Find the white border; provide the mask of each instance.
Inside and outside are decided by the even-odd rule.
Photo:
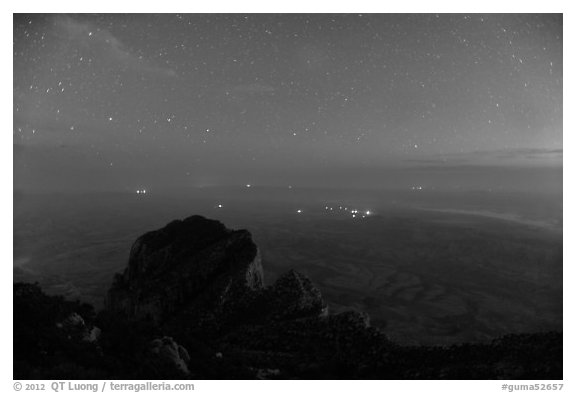
[[[53,13],[78,12],[181,12],[225,12],[260,13],[264,12],[333,13],[410,12],[414,13],[435,12],[469,12],[518,13],[531,12],[564,13],[564,70],[574,69],[574,10],[569,1],[509,1],[493,0],[477,2],[447,1],[395,1],[377,2],[363,1],[347,2],[298,0],[281,2],[236,0],[219,1],[123,2],[104,0],[93,2],[82,2],[75,0],[52,2],[34,0],[2,4],[2,71],[2,112],[7,124],[12,117],[12,21],[12,13],[49,12]],[[325,389],[337,392],[364,391],[368,392],[397,391],[425,391],[436,390],[444,392],[492,392],[501,391],[502,381],[287,381],[280,382],[263,381],[196,381],[198,391],[221,391],[248,390],[252,392],[269,392],[271,388],[279,392],[292,392],[296,390],[317,391]],[[12,291],[11,287],[12,267],[13,230],[12,187],[12,139],[12,127],[7,125],[3,135],[0,171],[3,188],[1,195],[3,215],[0,250],[2,257],[2,276],[6,283],[2,285],[1,308],[7,315],[0,327],[5,346],[2,352],[1,391],[13,391],[12,370]],[[570,202],[574,200],[574,183],[569,178],[574,172],[574,160],[571,153],[574,140],[572,134],[574,122],[572,116],[564,116],[564,129],[569,131],[564,135],[564,202],[564,233],[564,332],[564,370],[564,391],[572,391],[570,369],[574,369],[573,353],[574,341],[572,334],[574,323],[574,314],[566,299],[573,299],[574,291],[571,282],[573,275],[574,248],[571,242],[574,232],[574,208]],[[567,71],[564,75],[564,108],[573,108],[574,77]]]

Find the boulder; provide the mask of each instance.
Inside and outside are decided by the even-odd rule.
[[[185,374],[189,374],[188,364],[190,360],[190,357],[187,350],[182,346],[175,342],[172,337],[164,337],[162,338],[154,339],[150,344],[150,352],[157,356],[161,361],[172,365],[177,369]]]

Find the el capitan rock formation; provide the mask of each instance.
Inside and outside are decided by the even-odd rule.
[[[129,317],[138,319],[150,318],[160,324],[178,313],[186,313],[199,324],[218,318],[227,319],[234,313],[242,311],[242,301],[252,296],[254,292],[263,288],[263,271],[259,251],[247,230],[230,230],[218,221],[209,220],[199,216],[192,216],[183,220],[173,221],[161,229],[147,233],[136,240],[131,250],[128,265],[124,272],[116,276],[107,297],[106,306],[111,311],[124,314]]]
[[[376,349],[389,344],[384,334],[370,327],[367,316],[354,312],[331,316],[320,292],[306,276],[292,269],[282,275],[270,287],[263,286],[263,269],[258,249],[247,230],[229,230],[219,222],[199,216],[192,216],[181,221],[174,221],[162,228],[145,234],[135,241],[131,251],[128,266],[121,275],[117,275],[107,297],[106,306],[109,311],[136,320],[148,320],[161,327],[166,334],[177,337],[177,342],[185,342],[187,337],[205,338],[209,337],[218,352],[240,352],[246,361],[260,363],[271,357],[283,357],[298,358],[315,348],[321,352],[313,356],[324,356],[323,352],[335,348],[337,352],[330,355],[345,359],[350,357],[353,344],[344,342],[360,336]],[[313,362],[321,361],[314,357]]]

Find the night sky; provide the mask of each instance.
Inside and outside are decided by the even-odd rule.
[[[126,190],[183,186],[229,185],[360,186],[366,187],[405,186],[418,182],[441,186],[465,182],[480,187],[522,178],[537,187],[551,168],[562,168],[562,15],[365,14],[335,15],[146,14],[142,15],[14,15],[14,123],[13,128],[15,188]]]

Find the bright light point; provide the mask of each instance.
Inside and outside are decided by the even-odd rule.
[[[324,208],[327,210],[330,208],[327,206]]]
[[[299,213],[302,213],[302,210],[298,209],[297,212],[297,213],[301,214]]]
[[[146,190],[144,190],[146,189],[142,190],[142,193],[146,194]]]
[[[357,216],[354,214],[353,213],[352,218],[355,218]]]
[[[372,214],[371,213],[368,209],[365,214],[368,215]]]
[[[109,121],[112,121],[114,119],[111,117],[109,117]]]
[[[218,204],[217,206],[218,208],[222,208],[224,206],[222,204]]]
[[[140,190],[137,190],[136,193],[139,194],[140,194]]]
[[[414,144],[414,148],[417,149],[418,147],[418,145],[416,144]]]
[[[249,188],[251,187],[251,184],[246,184],[246,187]]]
[[[364,215],[362,215],[362,218],[366,218],[366,216]]]
[[[292,189],[292,186],[290,185],[287,187],[290,189]]]

